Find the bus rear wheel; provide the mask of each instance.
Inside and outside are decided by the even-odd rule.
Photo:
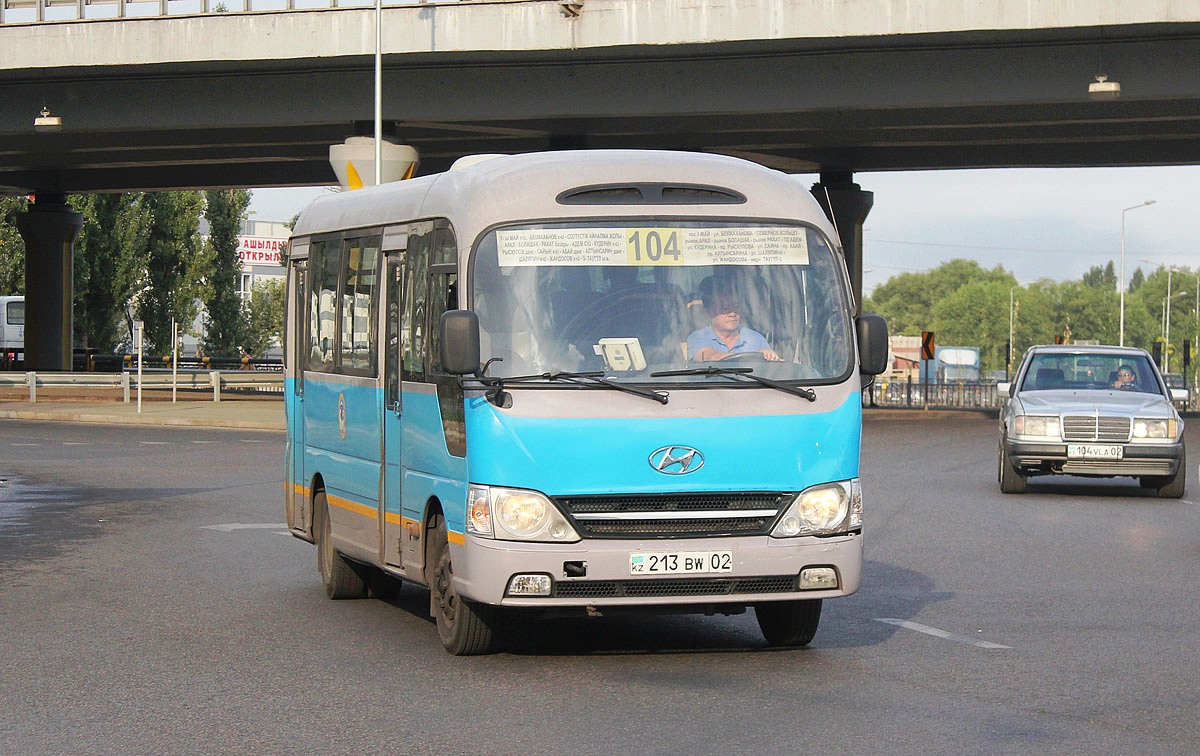
[[[326,495],[323,490],[317,493],[314,502],[315,528],[318,567],[327,596],[331,599],[354,599],[366,597],[367,587],[362,574],[363,568],[348,561],[335,549],[331,540],[331,524]]]
[[[822,599],[767,602],[755,605],[755,613],[761,631],[770,646],[804,646],[811,642],[818,628],[822,605]]]
[[[496,610],[492,607],[470,601],[459,595],[454,582],[454,570],[444,517],[438,516],[433,526],[432,552],[429,561],[431,572],[429,582],[431,594],[431,613],[435,619],[439,638],[447,651],[454,655],[476,655],[490,653],[493,648],[494,636],[493,632]]]

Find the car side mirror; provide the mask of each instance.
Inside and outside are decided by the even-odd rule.
[[[1170,391],[1172,401],[1182,403],[1188,402],[1190,398],[1190,394],[1188,389],[1171,388]]]
[[[442,369],[450,374],[463,375],[475,373],[480,369],[480,333],[478,317],[475,312],[464,310],[448,310],[440,316],[440,358]]]
[[[997,382],[996,387],[997,397],[1001,399],[1006,399],[1011,397],[1011,392],[1012,384],[1009,382]]]

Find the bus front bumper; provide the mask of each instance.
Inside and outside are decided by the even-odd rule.
[[[860,587],[862,564],[862,535],[854,534],[844,536],[777,539],[766,536],[638,541],[589,539],[572,544],[545,544],[499,541],[468,536],[463,547],[452,544],[456,586],[461,596],[486,604],[519,607],[666,606],[723,604],[743,605],[767,601],[832,598],[850,595]],[[685,565],[689,561],[729,565],[727,572],[646,573],[651,564]],[[529,581],[549,588],[548,595],[520,595],[513,585],[517,576],[540,576]]]

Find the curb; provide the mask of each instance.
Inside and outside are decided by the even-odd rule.
[[[0,410],[0,419],[7,419],[95,424],[171,427],[199,427],[274,431],[281,432],[287,429],[285,423],[281,422],[240,419],[217,419],[213,418],[142,415],[113,415],[91,412],[12,410]]]

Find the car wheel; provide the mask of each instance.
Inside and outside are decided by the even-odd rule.
[[[454,581],[454,571],[444,518],[438,516],[434,522],[432,549],[429,560],[431,601],[431,612],[435,619],[439,637],[445,649],[453,655],[474,655],[490,653],[493,645],[493,625],[497,613],[494,607],[475,603],[464,598],[458,594]]]
[[[1001,440],[998,457],[998,477],[1001,491],[1006,494],[1022,494],[1026,492],[1027,486],[1027,477],[1016,470],[1012,464],[1011,459],[1003,442]]]
[[[323,490],[317,493],[314,502],[315,527],[318,567],[327,596],[331,599],[353,599],[362,598],[367,595],[367,586],[362,574],[366,568],[352,563],[345,559],[334,547],[331,540],[331,526],[326,495]]]
[[[1162,482],[1157,491],[1159,497],[1164,498],[1182,498],[1185,492],[1186,480],[1186,452],[1185,449],[1181,455],[1176,473],[1172,476],[1160,479]]]
[[[764,637],[771,646],[804,646],[811,642],[818,628],[822,605],[822,599],[767,602],[755,605],[756,620]]]

